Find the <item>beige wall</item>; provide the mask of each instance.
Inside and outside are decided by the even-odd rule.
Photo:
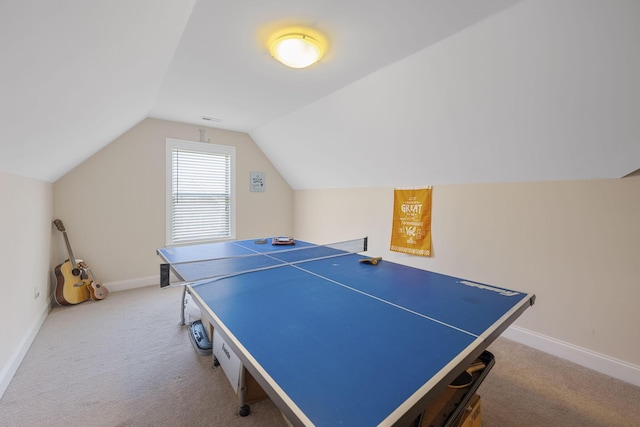
[[[165,245],[165,219],[166,213],[165,196],[165,138],[195,141],[200,141],[200,129],[206,129],[204,139],[216,144],[236,146],[236,183],[237,201],[236,232],[238,239],[291,233],[292,213],[292,190],[247,134],[208,128],[154,119],[146,119],[60,179],[54,185],[54,215],[64,221],[75,257],[85,259],[97,280],[115,285],[140,279],[154,279],[158,274],[159,259],[154,251]],[[250,192],[249,179],[251,171],[265,171],[266,191],[262,193]],[[56,258],[61,261],[67,256],[61,235],[56,242]]]
[[[52,227],[51,223],[53,184],[0,172],[0,198],[1,202],[0,215],[0,268],[2,275],[0,282],[0,368],[0,396],[1,396],[48,312],[52,269],[50,263]],[[35,298],[35,287],[41,292],[41,297]]]
[[[388,251],[391,229],[393,198],[393,188],[377,188],[334,190],[294,190],[294,233],[297,238],[325,242],[368,235],[370,239],[370,253],[433,271],[536,294],[536,304],[515,323],[523,329],[640,367],[640,334],[637,327],[640,323],[640,178],[634,177],[615,180],[471,185],[445,185],[433,187],[432,223],[434,256],[430,258],[413,257]]]
[[[393,198],[393,188],[371,188],[293,191],[246,134],[207,128],[205,140],[237,146],[237,234],[239,238],[285,234],[319,243],[370,236],[370,253],[418,267],[537,294],[537,302],[515,324],[534,333],[619,360],[636,367],[640,366],[640,337],[636,327],[640,322],[640,312],[636,307],[640,294],[640,175],[616,180],[435,186],[433,196],[433,235],[434,257],[426,259],[388,252]],[[0,173],[0,195],[4,201],[0,214],[1,243],[0,258],[4,273],[0,303],[0,392],[7,384],[48,311],[53,267],[66,257],[61,234],[50,225],[54,216],[64,220],[76,255],[87,259],[98,279],[108,283],[158,277],[158,262],[154,249],[165,244],[165,138],[199,140],[199,127],[147,118],[54,184]],[[267,187],[266,193],[249,193],[249,171],[265,171]],[[39,299],[34,298],[35,286],[44,292]]]

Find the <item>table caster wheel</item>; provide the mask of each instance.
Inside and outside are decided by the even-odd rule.
[[[239,414],[241,417],[245,417],[249,415],[250,413],[250,406],[248,405],[244,405],[240,408],[239,413]]]
[[[217,358],[214,357],[213,364],[214,367],[218,367],[220,364]]]

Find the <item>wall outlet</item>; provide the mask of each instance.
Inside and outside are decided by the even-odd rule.
[[[40,297],[41,295],[41,293],[38,287],[35,287],[34,290],[34,298],[36,299]]]

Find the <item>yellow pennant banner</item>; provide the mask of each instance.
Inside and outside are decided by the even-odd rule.
[[[431,187],[426,188],[414,189],[394,189],[394,208],[392,233],[390,250],[408,254],[429,257],[431,256],[431,215],[432,193]]]

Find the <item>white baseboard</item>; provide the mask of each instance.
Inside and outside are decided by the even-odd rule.
[[[149,276],[149,277],[111,282],[105,282],[104,285],[110,292],[116,292],[126,290],[134,289],[148,286],[157,285],[159,286],[159,276]]]
[[[45,320],[50,310],[51,310],[52,298],[50,298],[47,304],[44,305],[40,314],[36,317],[11,356],[8,362],[0,373],[0,399],[3,396],[24,358]]]
[[[547,353],[567,360],[593,370],[634,385],[640,387],[640,366],[623,361],[562,341],[515,326],[510,326],[502,335],[503,337],[520,343]]]

